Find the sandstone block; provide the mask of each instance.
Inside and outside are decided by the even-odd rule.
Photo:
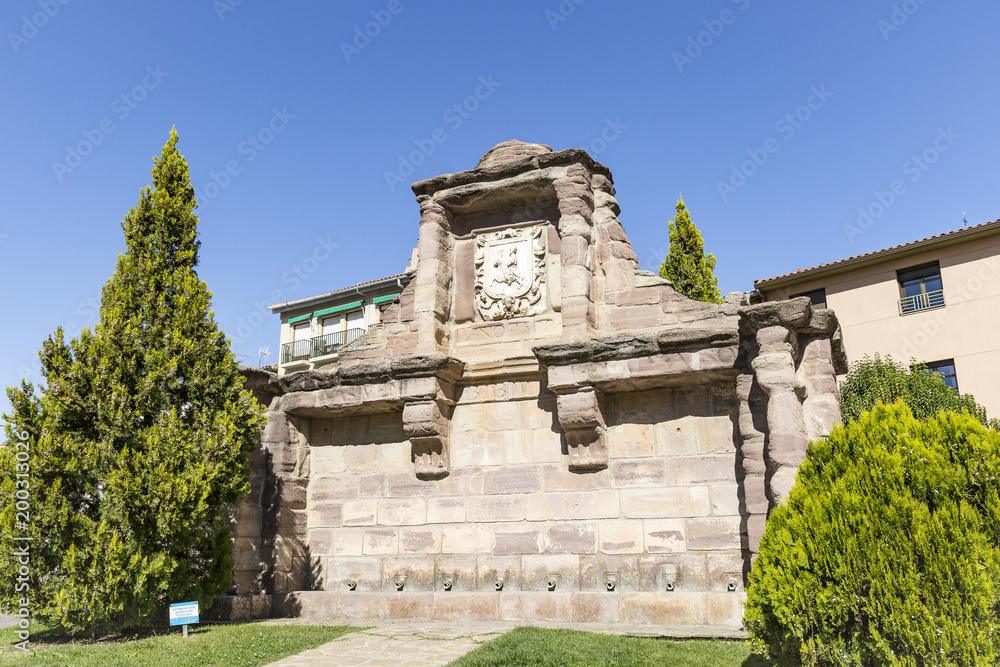
[[[467,513],[468,521],[475,522],[523,521],[526,517],[527,500],[525,496],[511,495],[493,496],[473,497],[467,498]]]
[[[517,556],[479,556],[477,560],[477,589],[486,592],[496,592],[495,582],[499,581],[503,582],[503,592],[520,590],[521,572],[521,558]]]
[[[699,423],[697,417],[687,417],[680,419],[673,420],[667,423],[654,426],[653,431],[656,453],[670,457],[691,455],[699,452]]]
[[[669,474],[672,485],[678,486],[736,482],[736,461],[734,456],[730,455],[705,455],[671,458]]]
[[[398,531],[394,528],[373,528],[364,530],[363,539],[363,555],[395,555],[398,551]]]
[[[595,523],[589,522],[575,522],[571,523],[548,524],[544,529],[542,540],[542,552],[552,554],[593,554],[597,552],[597,527]]]
[[[710,518],[693,518],[687,520],[686,530],[688,549],[692,551],[725,550],[739,550],[741,545],[740,532],[740,517],[712,517]]]
[[[474,593],[451,592],[447,593],[438,593],[434,595],[434,618],[444,620],[458,620],[493,621],[498,620],[499,616],[498,604],[499,600],[498,596],[491,596]]]
[[[310,486],[310,503],[316,503],[330,501],[354,499],[358,498],[359,492],[359,481],[357,477],[347,475],[334,477],[319,477],[312,480]]]
[[[534,466],[506,466],[498,468],[492,468],[485,471],[484,491],[487,495],[531,493],[540,490],[542,485],[540,469]]]
[[[518,430],[516,431],[509,431],[503,434],[504,450],[504,459],[507,464],[512,466],[516,466],[533,463],[533,438],[531,430]]]
[[[464,522],[466,519],[466,503],[465,498],[430,498],[427,502],[427,523],[431,524]]]
[[[640,590],[663,594],[665,590],[664,584],[668,578],[675,582],[675,592],[691,592],[706,591],[708,587],[707,568],[705,555],[689,554],[658,554],[639,557]]]
[[[359,494],[360,498],[382,498],[387,496],[387,476],[383,474],[367,474],[361,476],[359,480]]]
[[[732,483],[730,484],[716,484],[709,487],[712,506],[712,512],[713,516],[738,516],[740,512],[739,484]]]
[[[492,547],[492,532],[489,524],[475,523],[447,525],[442,526],[442,553],[449,554],[484,554],[491,553]]]
[[[314,446],[311,451],[313,472],[317,477],[334,475],[346,472],[347,469],[344,457],[344,448],[341,446]]]
[[[621,620],[626,623],[641,625],[700,625],[706,622],[707,614],[703,596],[696,593],[675,592],[665,595],[642,593],[630,593],[621,595]]]
[[[399,532],[399,553],[404,554],[436,554],[441,552],[442,538],[441,527],[433,526],[425,526],[418,528],[401,528]]]
[[[652,327],[660,324],[663,310],[657,305],[639,305],[637,306],[618,306],[611,309],[610,322],[612,328],[622,330]]]
[[[388,603],[386,595],[380,592],[364,592],[357,591],[339,595],[338,600],[337,616],[344,618],[369,619],[379,619],[386,618],[388,614]]]
[[[653,436],[653,431],[662,427],[647,424],[626,423],[613,426],[607,430],[606,439],[608,443],[611,460],[653,456],[655,452],[655,444]]]
[[[697,420],[699,451],[706,453],[736,452],[735,437],[736,429],[731,419],[724,416],[722,417],[706,417]]]
[[[492,554],[498,556],[504,556],[540,553],[541,530],[537,527],[515,526],[500,526],[493,527],[493,539]]]
[[[685,530],[684,519],[645,519],[644,524],[644,542],[647,553],[682,553],[686,551],[684,531]]]
[[[588,519],[617,518],[620,512],[618,492],[613,490],[599,490],[570,493],[541,493],[530,496],[527,505],[527,517],[529,521]]]
[[[586,491],[611,488],[611,473],[607,468],[598,470],[591,469],[577,470],[570,470],[564,465],[547,465],[542,467],[543,491]]]
[[[426,524],[426,501],[420,498],[396,498],[392,499],[379,501],[377,512],[377,524],[386,526],[421,525]]]
[[[343,508],[341,504],[336,502],[329,503],[319,503],[311,505],[307,511],[308,524],[311,528],[332,527],[338,527],[342,525],[343,519]]]
[[[580,559],[580,591],[600,592],[608,596],[607,583],[609,577],[616,579],[615,593],[639,591],[639,577],[638,558],[634,556],[613,556],[602,554],[596,555],[583,555]]]
[[[521,557],[521,591],[536,591],[549,593],[579,591],[580,555],[526,555]],[[547,582],[553,575],[557,575],[557,586],[555,591],[548,591]]]
[[[376,524],[376,520],[378,508],[378,502],[374,500],[360,500],[356,501],[346,501],[341,505],[342,509],[343,526],[372,526]]]
[[[711,625],[732,628],[739,628],[743,626],[744,605],[746,600],[746,593],[726,593],[709,594],[705,597],[706,603],[706,613],[705,622]]]
[[[476,559],[472,557],[441,557],[435,560],[435,590],[443,591],[446,578],[452,581],[452,587],[450,592],[468,592],[476,590]]]
[[[589,623],[608,624],[620,622],[620,602],[617,597],[606,592],[580,592],[571,594],[570,621],[576,623]]]
[[[310,556],[316,557],[330,555],[332,547],[333,537],[333,529],[329,528],[322,528],[309,530],[308,535],[308,543]]]
[[[410,471],[405,473],[394,473],[386,475],[386,495],[391,498],[405,498],[436,495],[436,480],[419,479],[415,475],[411,467]]]
[[[598,522],[599,544],[599,551],[603,554],[629,554],[642,553],[644,548],[644,539],[643,524],[641,520],[608,520]]]
[[[382,590],[393,595],[398,594],[396,582],[402,579],[404,584],[402,593],[404,594],[420,591],[433,591],[434,583],[434,559],[425,557],[401,557],[397,558],[384,558],[382,568]]]
[[[377,467],[380,472],[389,473],[397,473],[408,472],[412,470],[411,452],[409,443],[405,442],[390,442],[376,445],[377,457]]]
[[[614,486],[618,488],[659,486],[666,484],[667,474],[666,460],[660,458],[652,459],[622,460],[611,461],[611,474]]]
[[[554,463],[562,461],[562,452],[561,433],[551,428],[541,428],[532,430],[532,460],[537,463]]]
[[[333,541],[331,555],[336,556],[361,556],[363,552],[363,533],[361,528],[336,528],[333,534]]]
[[[524,621],[529,622],[555,622],[566,623],[571,621],[573,617],[573,592],[544,592],[532,591],[530,592],[519,592],[503,593],[499,596],[500,614],[502,620],[516,622]]]
[[[654,489],[627,489],[621,491],[621,512],[628,518],[662,518],[708,516],[712,510],[707,487],[701,486]]]

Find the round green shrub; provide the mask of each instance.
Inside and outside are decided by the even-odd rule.
[[[787,501],[771,512],[751,574],[744,619],[756,652],[785,665],[994,665],[1000,655],[1000,436],[970,415],[945,411],[920,422],[902,402],[889,406],[880,404],[851,423],[834,429],[829,438],[812,443]]]
[[[925,419],[945,410],[969,413],[986,426],[1000,431],[1000,420],[988,418],[985,408],[978,404],[972,394],[960,394],[947,384],[939,373],[932,372],[924,365],[913,361],[909,366],[896,362],[888,356],[883,359],[877,354],[872,357],[867,356],[853,363],[839,389],[842,418],[845,423],[857,420],[861,414],[870,410],[878,403],[891,404],[897,401],[903,401],[918,419]]]

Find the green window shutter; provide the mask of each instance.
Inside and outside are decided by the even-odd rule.
[[[358,308],[363,305],[363,300],[359,300],[357,301],[318,311],[312,314],[317,317],[320,317]]]
[[[310,313],[292,318],[291,317],[288,321],[289,324],[294,324],[309,320],[312,317],[313,313]]]
[[[402,294],[400,293],[396,293],[394,294],[386,295],[374,298],[373,301],[374,304],[379,304],[391,301]]]

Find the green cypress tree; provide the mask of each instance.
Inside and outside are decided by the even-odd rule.
[[[660,276],[670,280],[677,291],[681,294],[695,300],[716,303],[721,303],[721,294],[713,272],[716,265],[715,255],[705,254],[703,237],[692,221],[682,198],[677,202],[674,220],[669,225],[670,248],[659,272]]]
[[[186,162],[176,149],[177,133],[173,130],[160,158],[154,158],[153,181],[122,223],[127,246],[102,294],[99,324],[66,344],[61,328],[44,343],[40,356],[45,385],[37,397],[30,383],[7,389],[14,412],[5,416],[8,446],[0,450],[0,578],[12,580],[18,563],[10,557],[13,534],[33,535],[29,592],[33,613],[76,633],[96,633],[164,623],[169,602],[199,600],[203,609],[232,585],[231,537],[223,514],[226,507],[238,503],[249,490],[246,454],[253,449],[264,420],[262,409],[245,389],[227,339],[214,320],[210,292],[197,275],[198,251],[196,201]],[[30,527],[25,529],[11,510],[16,487],[14,451],[10,444],[26,434],[30,444]],[[17,602],[19,595],[4,587],[4,606]]]

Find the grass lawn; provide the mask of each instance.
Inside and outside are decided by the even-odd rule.
[[[595,666],[636,667],[653,665],[674,667],[703,666],[721,667],[738,666],[755,667],[767,664],[751,657],[748,643],[744,641],[726,640],[672,640],[611,636],[578,631],[521,627],[487,643],[452,663],[448,667],[591,667]]]
[[[31,665],[72,665],[76,667],[231,667],[257,667],[317,646],[360,628],[346,626],[268,625],[248,623],[238,624],[191,626],[188,639],[183,639],[180,628],[158,634],[129,639],[112,639],[96,641],[73,641],[39,624],[31,626],[31,654],[26,654],[13,646],[16,641],[13,628],[0,631],[0,665],[26,664]]]

